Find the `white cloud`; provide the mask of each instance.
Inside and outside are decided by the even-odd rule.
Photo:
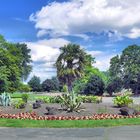
[[[43,82],[46,78],[51,78],[52,76],[56,76],[56,69],[54,68],[54,64],[57,58],[60,53],[59,48],[64,45],[69,43],[70,42],[61,38],[57,38],[59,39],[41,40],[40,40],[36,42],[26,42],[27,46],[31,49],[31,54],[33,62],[33,70],[29,78],[29,79],[34,75],[39,76]],[[100,69],[101,70],[107,70],[109,67],[110,58],[111,58],[115,55],[108,52],[98,51],[87,51],[87,53],[92,55],[92,56],[96,58],[96,64],[95,62],[94,66]]]
[[[70,42],[61,38],[57,38],[59,39],[40,40],[36,42],[26,42],[27,46],[31,49],[31,54],[33,62],[33,70],[29,78],[29,79],[34,75],[39,76],[41,79],[41,81],[45,80],[47,78],[51,78],[52,76],[56,76],[56,69],[54,68],[54,64],[57,58],[60,53],[59,48],[64,45],[69,43]],[[95,56],[96,63],[93,65],[103,71],[108,69],[109,67],[110,59],[116,54],[110,54],[109,52],[105,52],[96,50],[97,51],[87,51],[88,54],[91,54],[94,58]]]
[[[31,49],[31,54],[33,62],[33,71],[30,76],[30,77],[34,75],[41,77],[42,80],[45,80],[46,78],[50,78],[56,74],[55,70],[56,71],[54,67],[54,64],[59,54],[60,53],[59,48],[69,43],[69,41],[59,38],[58,39],[40,40],[36,42],[26,42],[27,46]]]
[[[132,28],[140,28],[140,15],[138,14],[140,10],[140,1],[138,0],[84,0],[72,0],[68,2],[58,3],[60,2],[54,2],[46,6],[42,7],[43,8],[39,11],[35,13],[30,16],[30,21],[31,21],[35,22],[35,26],[38,30],[39,28],[38,36],[41,36],[47,34],[55,35],[59,36],[60,35],[79,34],[83,34],[87,32],[92,32],[99,33],[103,31],[107,31],[109,30],[116,31],[122,35],[132,38],[136,37],[140,37],[139,32],[139,30],[132,31],[135,30]],[[133,35],[128,35],[131,33]]]
[[[109,68],[110,64],[110,59],[116,55],[115,53],[106,52],[100,51],[88,51],[87,53],[91,54],[94,58],[95,56],[95,61],[97,62],[92,65],[94,66],[101,70],[101,71],[105,71]]]
[[[126,36],[130,38],[135,38],[133,39],[140,37],[140,28],[132,28],[130,32],[131,33],[126,34]]]

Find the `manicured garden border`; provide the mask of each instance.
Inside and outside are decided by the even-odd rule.
[[[102,127],[111,127],[115,126],[130,125],[140,125],[140,118],[131,118],[121,119],[117,119],[109,120],[111,119],[105,120],[52,120],[54,121],[48,120],[28,120],[10,119],[6,119],[0,118],[0,127],[12,127],[29,128],[85,128]]]

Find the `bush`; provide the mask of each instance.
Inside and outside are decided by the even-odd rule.
[[[101,96],[103,94],[104,90],[104,84],[103,80],[98,76],[94,75],[92,76],[91,76],[85,87],[84,92],[84,94],[89,95],[97,95]]]
[[[128,95],[121,95],[123,96],[118,96],[113,99],[114,105],[118,105],[116,106],[121,107],[127,106],[132,103],[133,103],[133,99],[129,97],[131,96]]]
[[[68,92],[68,86],[66,85],[64,85],[62,91],[66,93]]]
[[[114,92],[118,92],[121,91],[123,83],[122,83],[121,79],[117,78],[113,80],[107,85],[106,90],[109,94],[111,97]]]
[[[60,89],[60,84],[57,78],[55,77],[51,78],[53,79],[47,79],[42,83],[42,87],[43,91],[51,92],[52,91],[59,91]]]
[[[19,100],[18,102],[14,104],[14,108],[18,109],[22,109],[25,108],[26,104],[23,100]]]
[[[39,92],[43,89],[41,89],[40,78],[36,76],[33,76],[29,82],[28,83],[29,86],[31,87],[33,92]]]
[[[50,103],[50,98],[51,97],[47,96],[43,98],[44,103]]]
[[[43,98],[44,103],[61,103],[61,101],[59,97],[60,96],[47,96]]]
[[[19,85],[19,89],[17,89],[21,92],[30,92],[31,91],[31,87],[28,85],[26,85],[22,83]]]
[[[29,96],[28,94],[22,94],[22,96],[21,97],[24,102],[27,103]]]
[[[96,96],[80,96],[78,97],[79,99],[80,100],[84,103],[98,103],[102,102],[102,97]]]

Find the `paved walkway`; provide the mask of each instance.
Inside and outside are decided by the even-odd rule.
[[[93,128],[75,129],[52,129],[54,128],[49,129],[47,128],[43,129],[37,128],[38,129],[26,128],[0,128],[0,140],[140,140],[140,126],[125,126],[121,127],[105,128]]]

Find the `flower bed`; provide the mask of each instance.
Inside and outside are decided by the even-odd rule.
[[[91,116],[78,116],[80,117],[72,116],[40,116],[35,113],[36,112],[28,113],[29,112],[25,113],[11,114],[0,113],[0,118],[15,119],[19,119],[23,120],[27,119],[32,120],[98,120],[113,119],[118,119],[133,118],[140,118],[140,114],[136,115],[132,115],[126,116],[114,114],[94,114]]]

